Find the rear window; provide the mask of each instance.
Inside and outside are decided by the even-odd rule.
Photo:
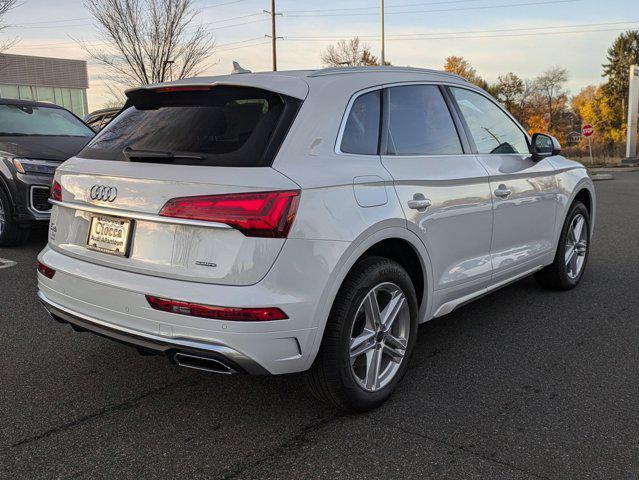
[[[66,110],[58,108],[22,105],[0,105],[0,136],[57,136],[92,137],[95,133],[75,116]]]
[[[260,89],[222,86],[210,89],[193,91],[178,91],[158,93],[153,91],[139,90],[131,93],[126,108],[80,152],[79,157],[110,160],[193,165],[257,167],[271,164],[300,104],[298,100]]]
[[[377,155],[380,127],[380,91],[376,90],[359,96],[354,102],[351,108],[344,130],[340,148],[341,152],[346,153],[366,155]]]

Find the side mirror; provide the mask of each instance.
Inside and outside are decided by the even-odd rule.
[[[532,137],[531,146],[532,160],[536,162],[548,157],[559,155],[561,152],[561,146],[557,139],[549,135],[539,133],[535,133]]]

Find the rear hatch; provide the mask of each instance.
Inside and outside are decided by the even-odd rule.
[[[49,241],[51,247],[70,256],[123,270],[192,281],[231,285],[247,285],[257,283],[264,277],[282,249],[299,200],[299,186],[270,167],[301,103],[300,99],[262,89],[227,86],[166,87],[136,90],[128,93],[129,100],[123,112],[83,150],[56,171],[56,180],[60,185],[52,214]]]

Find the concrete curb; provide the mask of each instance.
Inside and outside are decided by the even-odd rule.
[[[590,175],[590,177],[592,181],[596,181],[613,180],[614,179],[613,175],[609,174],[602,173],[600,174],[594,174]]]

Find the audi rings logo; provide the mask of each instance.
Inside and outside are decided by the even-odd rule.
[[[90,198],[93,200],[98,200],[108,202],[112,202],[116,199],[117,195],[117,188],[109,186],[101,185],[93,185],[90,191]]]

